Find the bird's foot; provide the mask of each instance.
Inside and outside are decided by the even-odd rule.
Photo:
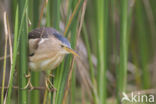
[[[26,75],[25,76],[28,80],[28,81],[26,85],[23,89],[28,89],[33,90],[34,88],[32,84],[31,83],[31,76],[30,72]]]
[[[57,91],[57,90],[51,82],[48,76],[46,79],[45,77],[45,84],[48,91]]]

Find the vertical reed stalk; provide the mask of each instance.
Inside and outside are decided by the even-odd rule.
[[[10,100],[11,102],[11,97],[13,82],[13,77],[15,70],[17,55],[19,43],[18,34],[18,26],[19,28],[18,23],[19,25],[18,21],[20,21],[18,19],[19,15],[18,17],[19,13],[19,10],[17,5],[15,20],[14,31],[14,37],[13,52],[13,61],[12,66],[10,72],[9,84],[8,93],[7,100],[7,104],[11,104]]]
[[[138,31],[137,29],[138,34],[139,44],[140,54],[141,60],[142,76],[142,87],[145,89],[150,88],[150,74],[147,66],[148,58],[149,58],[148,55],[149,54],[148,50],[147,46],[148,48],[147,37],[148,36],[147,33],[146,28],[147,28],[145,23],[145,19],[143,15],[143,8],[141,4],[142,4],[141,0],[137,0],[136,3],[136,17],[137,25]]]
[[[5,82],[6,68],[6,61],[7,57],[6,59],[7,55],[7,51],[8,39],[8,33],[9,35],[8,31],[8,27],[7,23],[8,25],[7,21],[8,23],[7,19],[7,15],[5,11],[3,16],[4,18],[5,35],[5,46],[4,55],[3,68],[3,76],[2,80],[3,78],[2,83],[1,96],[1,104],[3,104],[4,98],[4,90]]]
[[[25,76],[27,73],[28,66],[27,61],[28,44],[28,37],[27,33],[28,35],[27,28],[27,23],[26,19],[27,21],[26,15],[27,17],[27,10],[26,12],[27,4],[28,0],[25,1],[25,2],[21,0],[20,1],[19,10],[20,10],[19,14],[20,20],[19,34],[21,34],[20,40],[19,51],[19,74],[18,72],[19,78],[19,89],[18,98],[19,104],[26,104],[28,103],[28,99],[27,90],[23,90],[23,89],[26,85],[27,84],[27,80],[26,80]]]
[[[126,91],[127,75],[127,68],[128,54],[127,56],[128,52],[128,44],[127,37],[128,39],[127,27],[128,21],[127,23],[128,17],[128,0],[122,0],[121,3],[121,17],[120,36],[121,37],[120,40],[121,38],[120,43],[120,60],[119,67],[117,75],[118,93],[117,98],[118,96],[118,101],[120,104],[120,97],[119,97],[121,93]]]
[[[87,48],[88,58],[90,71],[90,75],[93,85],[93,90],[92,94],[93,92],[94,103],[97,104],[98,104],[98,100],[96,99],[98,99],[96,95],[97,91],[96,90],[96,85],[95,87],[96,83],[95,80],[96,82],[95,78],[95,74],[93,73],[95,73],[92,61],[91,53],[91,49],[89,43],[88,35],[85,23],[83,23],[83,31],[84,35],[82,36],[84,36],[84,40]]]
[[[55,73],[54,84],[54,86],[58,89],[56,90],[58,91],[53,93],[53,98],[52,102],[55,104],[60,104],[58,102],[59,100],[57,98],[59,94],[60,98],[63,93],[60,92],[60,83],[62,76],[63,72],[62,74],[63,70],[64,70],[62,65],[64,64],[63,62],[61,66],[60,64],[59,68],[58,66],[55,71],[52,72]],[[52,22],[53,22],[52,26],[58,30],[61,28],[59,28],[60,18],[60,12],[61,0],[54,0],[53,3],[53,7],[52,18]]]
[[[31,29],[37,28],[38,25],[40,25],[39,20],[39,14],[40,0],[33,0],[28,2],[30,3],[28,4],[32,3],[32,5],[27,9],[31,9],[29,11],[31,12],[32,20],[31,18],[32,22],[32,26]],[[31,94],[30,103],[33,104],[39,104],[40,100],[40,94],[39,96],[40,92],[36,90],[32,90],[30,94]],[[40,85],[39,83],[40,81],[40,73],[38,72],[31,72],[31,81],[33,86],[36,87]]]
[[[107,55],[106,48],[107,45],[106,44],[107,38],[106,40],[108,33],[107,35],[108,15],[108,0],[98,0],[97,3],[97,24],[98,30],[97,28],[98,34],[98,91],[100,102],[98,103],[103,104],[107,103],[106,102],[107,91],[106,88],[106,68],[107,70],[106,55]]]

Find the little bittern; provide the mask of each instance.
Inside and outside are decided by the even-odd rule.
[[[76,56],[78,55],[71,47],[70,43],[66,38],[53,28],[45,27],[41,27],[43,28],[37,28],[33,30],[29,33],[29,38],[28,36],[29,42],[29,68],[33,71],[43,71],[52,70],[56,68],[62,61],[65,55],[71,53]],[[48,86],[47,83],[51,82],[48,79],[46,82],[46,87]],[[29,85],[32,87],[31,83],[29,82],[26,87]]]

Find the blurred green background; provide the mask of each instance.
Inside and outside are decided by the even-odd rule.
[[[131,93],[134,92],[139,93],[139,95],[146,95],[149,97],[150,94],[154,95],[154,100],[156,100],[156,50],[155,46],[156,32],[156,0],[0,0],[0,87],[1,100],[0,104],[68,104],[139,104],[155,104],[156,102],[151,102],[144,100],[142,103],[129,101],[122,102],[123,92],[127,93],[127,97],[131,99]],[[28,48],[28,32],[37,27],[54,27],[70,40],[73,49],[77,51],[80,57],[73,58],[73,55],[67,55],[61,65],[52,72],[55,76],[52,80],[52,82],[57,90],[56,92],[49,92],[45,89],[33,90],[22,90],[27,82],[25,75],[28,71],[28,60],[27,56]],[[31,82],[36,87],[40,87],[44,86],[44,75],[40,72],[32,72]],[[4,12],[6,11],[8,18],[6,23],[4,20]],[[6,34],[4,24],[7,24],[7,32]]]

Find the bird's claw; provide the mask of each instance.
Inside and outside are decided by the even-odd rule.
[[[27,78],[30,78],[31,76],[30,72],[24,76]]]
[[[51,82],[49,78],[46,78],[45,80],[45,84],[48,91],[52,91],[51,90],[52,87],[53,91],[57,91],[57,90]],[[50,88],[49,86],[50,84]]]
[[[28,81],[26,85],[23,89],[28,89],[33,90],[34,88],[32,84],[31,83],[31,76],[30,72],[26,75],[25,76],[28,80]]]
[[[27,85],[23,88],[24,90],[27,89],[33,90],[34,88],[30,81],[28,81]]]

